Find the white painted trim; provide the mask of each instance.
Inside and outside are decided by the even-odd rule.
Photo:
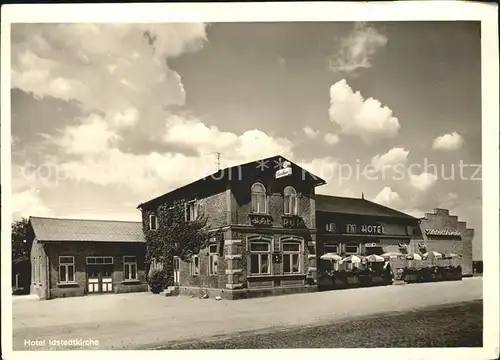
[[[226,269],[225,274],[226,272],[226,276],[227,275],[242,274],[243,272],[243,270],[241,269]]]
[[[244,285],[240,283],[238,284],[226,284],[226,288],[232,290],[240,288],[244,287],[242,286]]]
[[[75,258],[74,256],[62,255],[63,256],[58,256],[58,283],[63,283],[61,284],[68,283],[74,283],[75,281],[76,273]],[[66,275],[69,279],[68,266],[73,266],[73,279],[72,281],[68,280],[64,280],[60,279],[60,269],[63,265],[66,269]],[[61,265],[61,258],[72,258],[72,263],[62,263]],[[41,267],[38,268],[38,279],[40,283],[41,281]],[[38,264],[38,266],[41,266],[41,264]]]
[[[316,255],[314,254],[309,254],[308,257],[308,259],[312,259],[316,258]]]
[[[242,242],[242,240],[225,240],[224,243],[224,245],[234,245],[241,244]]]
[[[138,280],[138,273],[137,256],[135,255],[124,255],[123,258],[123,281],[132,280]],[[135,264],[135,278],[125,278],[125,266],[132,265],[130,264]],[[125,262],[125,257],[134,257],[136,261],[132,262]]]
[[[233,255],[225,255],[225,259],[228,260],[238,259],[242,259],[242,255],[240,254],[237,254]]]
[[[308,267],[308,272],[313,272],[317,271],[317,268],[315,267]]]

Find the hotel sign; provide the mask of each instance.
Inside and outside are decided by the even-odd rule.
[[[276,171],[275,176],[276,179],[284,177],[289,176],[292,174],[292,169],[289,162],[284,162],[283,164],[283,168]]]
[[[251,225],[259,226],[272,226],[273,222],[273,220],[271,216],[267,215],[249,214],[249,218]]]
[[[426,235],[433,236],[461,236],[461,235],[460,231],[444,229],[440,230],[434,229],[425,229],[425,231]]]
[[[373,234],[382,235],[384,232],[383,226],[381,225],[361,225],[360,227],[361,233],[369,234]]]

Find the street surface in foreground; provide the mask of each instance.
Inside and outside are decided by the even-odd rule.
[[[483,323],[483,301],[476,301],[430,309],[423,309],[401,314],[380,315],[363,319],[352,320],[326,325],[296,328],[279,331],[267,331],[244,333],[228,337],[216,337],[209,339],[174,343],[156,348],[177,350],[182,349],[196,350],[207,349],[258,349],[266,348],[270,349],[291,348],[363,348],[414,347],[482,347]]]
[[[230,336],[240,332],[287,329],[299,327],[337,324],[345,320],[390,312],[406,312],[433,306],[482,300],[482,278],[469,278],[459,281],[365,288],[232,301],[178,297],[169,298],[148,293],[124,294],[80,297],[42,301],[19,297],[13,300],[13,350],[67,350],[73,347],[48,346],[50,340],[89,339],[100,342],[98,346],[75,346],[79,349],[143,349],[164,346],[173,342],[205,339],[215,336]],[[37,346],[26,345],[26,340],[39,340]]]

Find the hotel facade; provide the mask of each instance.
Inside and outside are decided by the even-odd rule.
[[[205,295],[233,299],[317,291],[323,262],[319,258],[326,253],[334,253],[340,256],[380,254],[391,252],[406,254],[434,251],[459,254],[460,258],[454,260],[462,269],[462,276],[472,275],[472,242],[475,232],[444,209],[437,209],[420,219],[364,199],[321,195],[316,194],[316,187],[326,184],[324,180],[280,156],[270,158],[224,169],[204,178],[140,204],[142,222],[132,222],[29,218],[33,242],[31,253],[32,273],[31,292],[44,299],[110,293],[148,291],[146,276],[161,259],[147,258],[148,239],[158,235],[173,202],[183,203],[185,221],[194,220],[201,211],[208,216],[207,225],[210,241],[204,249],[184,261],[178,257],[173,258],[173,284],[180,294],[198,296]],[[391,259],[391,268],[396,269],[406,266],[405,260]]]

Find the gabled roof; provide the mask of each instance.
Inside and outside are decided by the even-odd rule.
[[[392,217],[417,221],[417,218],[396,210],[362,198],[353,198],[317,194],[316,197],[316,211],[323,212],[329,212],[339,214],[359,215],[383,217]]]
[[[145,242],[142,226],[142,222],[113,221],[105,220],[93,220],[71,219],[30,217],[29,221],[31,226],[38,241],[74,241],[81,242],[85,241],[92,242],[111,242],[134,243],[141,243]]]
[[[314,184],[314,186],[319,186],[327,183],[326,181],[311,173],[282,156],[278,155],[272,157],[256,160],[242,164],[225,168],[203,178],[168,192],[138,205],[138,208],[144,208],[151,204],[165,199],[177,193],[188,189],[197,187],[203,184],[204,186],[217,181],[230,181],[233,179],[238,179],[238,171],[254,169],[256,171],[260,171],[259,168],[263,171],[276,171],[279,163],[289,162],[293,171],[293,169],[300,170],[300,173],[305,175],[304,179]]]

